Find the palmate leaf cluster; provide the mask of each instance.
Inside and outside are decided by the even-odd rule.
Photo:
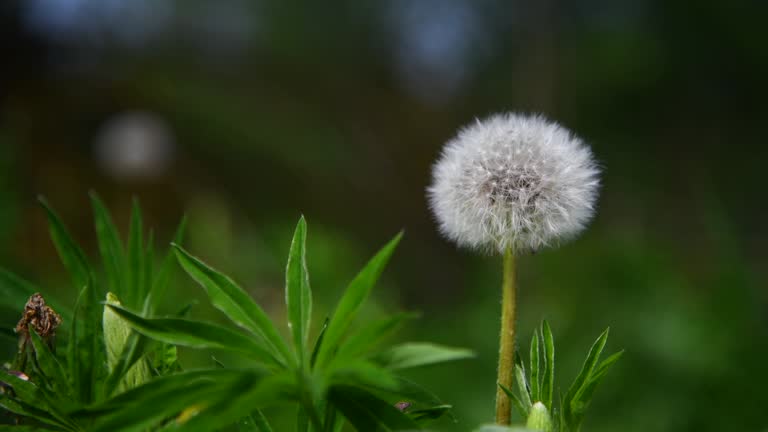
[[[135,431],[156,430],[210,431],[231,428],[250,431],[272,431],[260,408],[276,404],[294,404],[297,408],[297,431],[340,431],[346,421],[359,431],[396,430],[417,430],[430,421],[449,412],[450,407],[422,387],[398,374],[400,370],[473,356],[467,350],[422,343],[406,343],[381,349],[382,341],[395,332],[412,314],[399,314],[359,326],[351,325],[402,237],[399,235],[385,245],[352,280],[329,318],[311,339],[312,295],[306,261],[307,224],[303,218],[298,222],[290,249],[286,271],[285,298],[290,338],[286,341],[263,309],[234,281],[193,256],[180,245],[183,221],[171,249],[156,269],[152,237],[144,239],[140,208],[135,204],[125,248],[106,208],[92,195],[104,277],[98,278],[83,252],[72,239],[58,217],[44,202],[53,241],[80,294],[75,308],[71,313],[54,301],[49,301],[62,315],[68,330],[66,356],[51,351],[32,331],[34,372],[28,381],[7,370],[0,371],[0,383],[4,383],[0,404],[20,426],[0,426],[0,429],[34,427],[53,430]],[[173,317],[154,316],[176,262],[204,289],[214,307],[222,311],[235,326],[229,327],[185,318],[188,308]],[[248,367],[183,370],[176,360],[176,346],[225,350],[242,356]],[[115,343],[103,332],[109,315],[131,328],[118,355],[107,356],[106,346]],[[7,272],[1,274],[0,287],[17,300],[41,290]]]

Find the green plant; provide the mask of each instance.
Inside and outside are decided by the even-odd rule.
[[[15,365],[23,364],[26,370],[0,369],[0,405],[19,425],[0,428],[31,428],[68,431],[159,430],[209,431],[234,426],[240,430],[271,431],[271,427],[259,408],[285,402],[298,404],[297,427],[299,431],[340,431],[346,420],[360,431],[420,429],[423,424],[449,413],[450,408],[428,391],[398,374],[398,370],[471,357],[471,351],[423,343],[405,343],[381,350],[381,341],[395,332],[412,314],[399,314],[352,329],[351,324],[401,238],[399,234],[375,255],[350,283],[331,317],[327,318],[314,343],[309,342],[312,301],[305,256],[307,225],[301,217],[291,245],[286,272],[286,301],[291,338],[285,342],[268,316],[236,283],[182,249],[183,220],[175,238],[172,250],[156,269],[151,231],[145,245],[140,207],[134,203],[127,245],[123,245],[106,207],[92,194],[99,248],[105,276],[100,278],[53,210],[41,199],[48,218],[53,241],[79,295],[73,312],[52,299],[51,303],[70,327],[65,333],[66,357],[57,352],[53,341],[40,336],[33,325],[24,325],[31,343],[22,343]],[[154,317],[175,265],[174,256],[187,273],[204,288],[214,306],[224,312],[240,331],[186,318],[188,306],[173,317]],[[176,359],[176,345],[229,350],[253,361],[249,367],[182,370]],[[0,289],[5,303],[14,305],[43,291],[6,271],[0,272]]]
[[[326,320],[315,342],[311,344],[308,337],[312,311],[312,296],[305,258],[307,226],[303,217],[296,227],[288,258],[285,295],[291,338],[289,342],[283,340],[274,324],[258,304],[231,279],[205,264],[179,246],[174,245],[179,263],[192,278],[203,287],[213,304],[245,332],[237,332],[214,324],[178,318],[146,318],[117,305],[107,305],[139,332],[162,342],[197,348],[216,348],[230,351],[251,359],[265,377],[265,382],[243,390],[237,398],[227,396],[200,410],[202,414],[188,420],[179,418],[173,423],[181,429],[186,425],[197,431],[224,424],[230,419],[251,414],[266,424],[257,407],[278,401],[286,401],[298,404],[297,427],[299,431],[340,431],[345,418],[359,431],[419,429],[423,423],[441,416],[450,408],[421,387],[397,374],[397,370],[470,357],[471,351],[423,343],[406,343],[382,350],[378,349],[379,343],[398,328],[409,314],[392,316],[351,331],[350,326],[400,240],[399,234],[381,249],[354,278],[340,299],[333,315]],[[414,410],[405,412],[395,407],[391,401],[401,399],[414,403]],[[269,430],[265,425],[260,430]]]
[[[599,360],[608,338],[609,329],[605,330],[594,342],[579,373],[564,396],[559,396],[555,406],[555,355],[554,340],[549,324],[544,320],[539,331],[534,332],[530,348],[530,368],[527,374],[522,358],[518,352],[515,357],[514,372],[514,379],[517,384],[517,394],[511,389],[500,384],[500,388],[505,392],[522,418],[526,420],[529,429],[545,432],[578,432],[597,386],[613,365],[622,355],[624,351],[619,351],[609,356],[601,362]]]

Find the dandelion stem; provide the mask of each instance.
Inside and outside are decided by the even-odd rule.
[[[499,356],[496,403],[496,423],[500,425],[509,425],[511,421],[511,407],[509,398],[498,384],[503,385],[508,388],[512,388],[513,382],[515,327],[516,299],[515,270],[515,256],[511,248],[507,248],[503,260],[502,307]]]

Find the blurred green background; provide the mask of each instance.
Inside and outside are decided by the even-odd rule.
[[[599,388],[583,429],[590,432],[705,431],[762,431],[768,429],[768,294],[766,181],[768,101],[768,2],[683,0],[589,1],[419,0],[308,2],[279,1],[11,0],[0,2],[0,264],[43,286],[47,294],[74,302],[34,196],[45,194],[92,256],[96,249],[87,194],[91,188],[103,197],[125,230],[132,195],[140,198],[150,225],[164,243],[184,211],[191,217],[187,247],[243,284],[278,320],[284,321],[281,288],[292,228],[301,212],[309,219],[309,264],[320,323],[356,271],[379,246],[403,227],[407,234],[377,289],[368,315],[412,309],[423,313],[400,337],[471,347],[478,359],[412,372],[455,408],[460,423],[440,422],[439,431],[467,431],[493,416],[500,271],[498,259],[456,249],[438,235],[424,197],[432,164],[444,142],[463,124],[499,110],[540,112],[562,123],[590,142],[605,171],[597,218],[580,240],[521,259],[519,341],[526,351],[532,330],[544,317],[552,323],[558,350],[557,385],[565,392],[592,340],[610,324],[609,351],[625,349],[627,354]],[[167,300],[169,312],[197,298],[193,317],[221,319],[187,276],[179,275]],[[181,361],[188,366],[210,363],[208,357],[184,350]],[[2,311],[2,325],[13,326],[19,311]],[[278,409],[270,414],[287,419],[293,412]]]

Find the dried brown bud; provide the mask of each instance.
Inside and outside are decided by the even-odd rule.
[[[56,329],[62,322],[60,315],[47,305],[43,296],[39,293],[35,293],[29,299],[25,306],[23,314],[15,329],[16,333],[20,335],[20,339],[24,339],[26,341],[29,337],[29,328],[32,327],[39,336],[50,345],[52,344]]]
[[[410,402],[402,401],[400,402],[398,402],[394,405],[399,411],[404,412],[412,405]]]

